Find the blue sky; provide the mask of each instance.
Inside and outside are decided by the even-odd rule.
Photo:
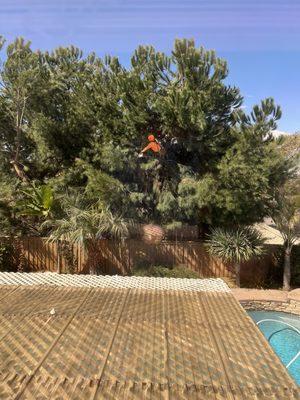
[[[170,52],[175,37],[195,38],[197,44],[216,50],[218,54],[228,60],[230,71],[228,82],[240,87],[245,99],[246,110],[250,110],[252,105],[264,97],[272,96],[283,108],[283,117],[279,123],[279,129],[292,132],[300,129],[300,0],[145,0],[0,0],[0,33],[10,40],[20,35],[32,41],[33,48],[46,49],[50,50],[58,46],[73,44],[81,48],[86,52],[94,51],[101,56],[107,53],[118,55],[122,62],[128,66],[131,52],[140,44],[153,44],[158,50]]]

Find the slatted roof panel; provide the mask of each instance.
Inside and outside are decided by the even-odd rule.
[[[48,400],[78,399],[175,399],[300,399],[299,390],[260,332],[230,292],[159,290],[135,288],[78,288],[35,286],[0,286],[0,399]]]
[[[92,287],[115,288],[139,288],[144,289],[167,290],[210,291],[231,291],[221,278],[196,279],[185,279],[171,278],[124,276],[116,275],[112,276],[108,275],[87,275],[65,274],[59,274],[54,272],[32,273],[22,273],[0,272],[0,285],[25,285],[29,286],[38,285],[73,287]]]

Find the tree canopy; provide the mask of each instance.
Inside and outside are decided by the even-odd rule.
[[[238,88],[227,84],[228,67],[226,61],[216,56],[215,52],[196,46],[193,40],[176,40],[171,55],[156,51],[152,46],[139,46],[133,55],[129,69],[122,66],[117,58],[108,56],[102,60],[94,54],[84,55],[80,49],[73,47],[55,49],[51,52],[33,51],[30,43],[20,38],[7,45],[1,40],[2,52],[0,99],[0,206],[6,222],[2,222],[7,229],[8,221],[16,222],[17,203],[29,187],[49,185],[55,198],[62,196],[83,196],[91,205],[96,202],[116,214],[141,222],[153,222],[165,225],[182,223],[219,225],[248,224],[259,220],[266,215],[275,189],[287,180],[289,164],[278,152],[271,133],[281,115],[280,107],[270,98],[265,99],[248,114],[243,109],[243,98]],[[152,155],[140,161],[137,157],[149,133],[155,134],[165,151],[159,158]]]

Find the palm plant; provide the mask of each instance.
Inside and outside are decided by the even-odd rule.
[[[264,241],[260,233],[252,227],[245,227],[232,230],[234,229],[227,229],[217,228],[213,229],[207,241],[209,252],[223,261],[233,263],[235,268],[236,278],[236,285],[240,288],[240,273],[241,263],[248,261],[253,258],[262,256],[264,252],[264,246],[263,248]]]
[[[100,204],[94,204],[83,209],[77,205],[68,205],[65,209],[65,215],[63,218],[53,221],[46,221],[44,225],[51,226],[51,232],[49,238],[50,241],[66,241],[70,243],[77,243],[82,244],[87,251],[88,255],[87,267],[90,273],[96,273],[98,265],[97,259],[98,245],[98,240],[102,238],[111,237],[115,237],[122,238],[128,236],[128,228],[124,219],[120,216],[113,215],[111,211],[107,208],[102,208]]]
[[[273,219],[275,223],[276,227],[279,231],[283,239],[284,244],[284,261],[283,284],[283,290],[290,290],[291,272],[291,255],[292,249],[295,244],[300,237],[300,212],[294,199],[283,191],[279,193],[276,199],[276,204],[275,211],[273,215]]]

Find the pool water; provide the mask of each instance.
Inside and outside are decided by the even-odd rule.
[[[258,311],[248,311],[249,316],[256,322],[265,319],[277,320],[273,322],[268,321],[260,323],[258,326],[268,340],[270,344],[285,366],[295,357],[300,350],[300,334],[285,324],[278,322],[281,321],[291,325],[300,331],[300,317],[298,316],[282,312]],[[300,386],[300,355],[288,368],[289,373]]]

